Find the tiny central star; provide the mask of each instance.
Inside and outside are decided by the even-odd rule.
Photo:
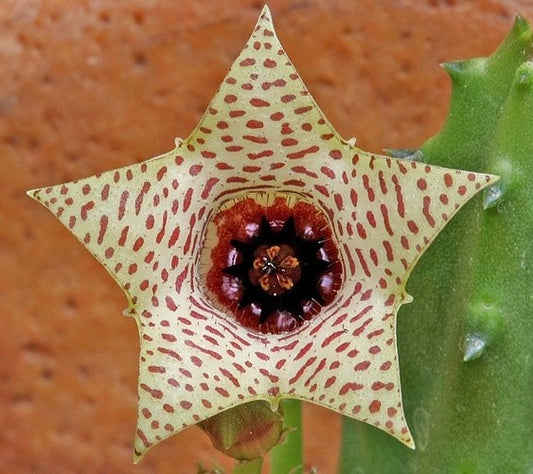
[[[332,267],[332,263],[319,257],[319,252],[326,242],[322,239],[311,240],[301,237],[296,233],[294,217],[290,216],[280,231],[274,231],[266,217],[262,218],[258,232],[248,243],[232,239],[231,244],[240,254],[239,262],[224,269],[224,273],[238,278],[244,291],[238,305],[240,309],[253,304],[260,308],[259,322],[262,323],[276,313],[285,312],[297,320],[304,321],[305,306],[311,301],[321,306],[327,303],[319,292],[320,280],[323,274]]]
[[[301,274],[301,268],[298,260],[294,255],[294,250],[287,244],[269,246],[265,245],[260,246],[254,253],[254,257],[256,257],[250,270],[248,276],[252,284],[258,285],[267,293],[272,296],[277,296],[284,293],[289,290],[300,280]]]

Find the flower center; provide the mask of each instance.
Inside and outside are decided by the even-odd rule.
[[[254,253],[255,258],[248,274],[250,281],[253,285],[258,286],[270,296],[278,296],[293,288],[295,284],[301,279],[301,268],[298,260],[294,255],[294,250],[287,244],[269,246],[265,245],[261,245]]]
[[[266,217],[262,216],[258,230],[249,241],[231,239],[230,244],[240,253],[236,263],[223,269],[224,273],[238,278],[242,291],[238,306],[239,310],[248,306],[256,306],[259,310],[259,323],[263,323],[277,313],[284,313],[297,320],[304,320],[305,306],[312,301],[320,307],[326,303],[318,288],[321,276],[334,265],[331,261],[322,259],[319,252],[326,241],[322,239],[314,240],[303,238],[296,231],[294,216],[289,216],[280,230],[275,231]]]
[[[237,322],[249,329],[262,333],[278,334],[294,331],[321,311],[322,307],[332,303],[342,283],[342,266],[329,219],[326,214],[313,203],[295,194],[276,192],[251,191],[244,197],[231,198],[222,204],[207,226],[199,262],[200,280],[206,295],[215,307],[226,314],[233,315]]]

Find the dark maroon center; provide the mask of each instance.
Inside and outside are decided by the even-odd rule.
[[[225,274],[237,277],[242,287],[242,295],[238,304],[239,309],[251,305],[260,308],[259,322],[263,323],[274,313],[287,313],[298,320],[304,320],[304,306],[313,301],[319,305],[326,304],[319,290],[322,275],[332,267],[333,263],[321,258],[320,251],[324,244],[324,239],[312,240],[299,236],[296,232],[293,216],[287,219],[281,230],[274,231],[267,219],[263,216],[258,232],[250,241],[231,240],[231,244],[239,253],[237,263],[223,270]]]

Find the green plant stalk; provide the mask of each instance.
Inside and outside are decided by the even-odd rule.
[[[286,432],[286,437],[285,441],[271,450],[270,455],[270,460],[271,472],[275,474],[297,474],[303,472],[302,426],[302,412],[300,400],[286,399],[281,402],[284,415],[283,427]]]
[[[533,398],[530,393],[533,382],[533,152],[533,66],[528,61],[532,47],[532,32],[526,21],[518,17],[511,32],[496,52],[490,58],[450,63],[444,66],[453,80],[452,99],[448,119],[441,132],[422,147],[424,161],[434,164],[493,173],[502,176],[501,181],[481,197],[470,202],[453,220],[426,253],[412,274],[407,290],[415,297],[414,303],[401,309],[398,323],[398,336],[405,409],[418,447],[412,452],[377,430],[351,420],[345,420],[340,473],[345,474],[363,472],[398,473],[423,472],[482,473],[511,472],[528,472],[533,465]]]
[[[261,474],[262,467],[263,463],[263,457],[252,460],[248,461],[236,461],[233,468],[232,473],[235,474]]]

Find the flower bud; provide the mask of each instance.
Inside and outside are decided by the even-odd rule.
[[[207,433],[216,449],[238,460],[249,460],[262,457],[283,440],[283,414],[280,407],[276,412],[272,410],[268,402],[260,400],[236,406],[199,423],[199,426]]]

